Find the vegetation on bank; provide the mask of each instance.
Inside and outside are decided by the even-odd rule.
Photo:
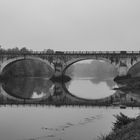
[[[119,114],[121,115],[116,115],[115,118],[116,118],[116,122],[113,124],[113,128],[111,133],[109,135],[105,136],[102,136],[98,139],[101,140],[140,140],[140,116],[139,116],[136,118],[130,118],[121,113]]]

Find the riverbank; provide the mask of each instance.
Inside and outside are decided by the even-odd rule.
[[[121,127],[116,129],[113,128],[111,133],[109,135],[101,137],[101,138],[98,139],[101,140],[140,140],[140,116],[139,116],[135,118],[128,118],[129,120],[130,121],[126,120],[128,121],[124,120],[126,121],[123,120],[123,122],[116,120],[119,121],[115,123],[120,123],[118,124],[122,126]]]

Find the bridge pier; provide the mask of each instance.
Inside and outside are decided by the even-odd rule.
[[[54,71],[55,71],[54,75],[55,77],[59,77],[62,76],[64,66],[64,62],[60,60],[58,61],[53,62],[54,66]]]
[[[123,76],[127,75],[128,69],[128,68],[124,66],[120,66],[122,67],[119,67],[118,74],[119,76]]]
[[[127,75],[128,72],[131,67],[139,61],[135,60],[131,59],[133,58],[126,58],[124,59],[120,59],[118,67],[118,74],[119,76],[123,76]]]
[[[122,76],[127,75],[128,70],[127,61],[125,59],[121,59],[123,60],[120,60],[119,67],[118,68],[119,76]]]

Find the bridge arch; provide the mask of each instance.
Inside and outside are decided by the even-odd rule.
[[[140,61],[137,62],[129,68],[129,69],[127,73],[128,74],[129,74],[135,77],[136,76],[140,76]]]
[[[111,60],[107,58],[101,57],[95,58],[97,57],[87,57],[83,58],[75,58],[67,62],[64,67],[62,73],[62,75],[65,75],[66,71],[69,67],[75,63],[85,60],[97,60],[107,62],[113,65],[117,68],[118,68],[118,64],[115,64],[111,63]]]
[[[54,69],[52,65],[46,60],[42,59],[38,57],[28,56],[29,57],[25,56],[27,57],[17,57],[10,59],[7,60],[3,62],[0,66],[0,73],[2,74],[5,68],[9,66],[9,65],[18,61],[25,60],[36,60],[42,62],[47,64],[45,65],[48,65],[50,69],[50,71],[51,69],[54,74]]]

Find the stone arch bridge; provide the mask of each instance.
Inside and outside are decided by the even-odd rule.
[[[43,61],[50,65],[50,66],[54,71],[54,75],[57,76],[64,75],[68,67],[75,63],[83,60],[87,60],[89,59],[106,61],[106,62],[110,63],[116,67],[118,71],[118,75],[126,75],[129,70],[133,68],[134,65],[139,63],[140,61],[140,52],[138,51],[128,51],[130,52],[122,51],[107,51],[91,52],[93,51],[85,52],[76,52],[72,51],[74,52],[57,52],[49,54],[47,53],[42,52],[28,53],[17,54],[15,53],[1,53],[0,56],[0,73],[2,73],[3,69],[10,64],[15,62],[19,60],[26,59],[31,59]]]

